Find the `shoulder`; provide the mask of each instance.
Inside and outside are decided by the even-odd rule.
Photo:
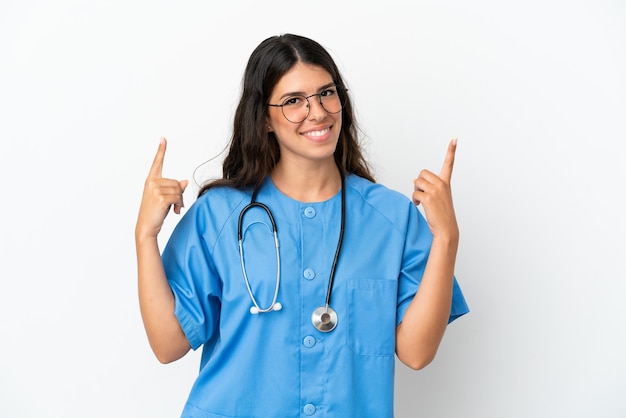
[[[181,220],[181,222],[188,222],[196,225],[204,229],[209,226],[208,223],[213,224],[213,228],[218,228],[225,223],[245,205],[250,199],[250,192],[243,191],[229,187],[214,187],[209,190],[197,198],[189,208]]]
[[[217,186],[210,189],[198,197],[194,204],[203,207],[222,207],[220,206],[228,207],[237,206],[247,198],[250,199],[251,191],[242,190],[224,186]]]
[[[346,177],[346,186],[353,193],[358,195],[363,201],[376,207],[385,208],[396,208],[400,206],[406,207],[412,205],[411,200],[406,196],[381,184],[372,182],[356,175],[351,174]]]
[[[363,227],[367,227],[377,231],[383,228],[390,228],[396,231],[400,236],[405,237],[412,231],[424,231],[428,232],[428,228],[423,227],[423,218],[418,209],[410,198],[397,191],[378,183],[373,183],[368,180],[355,175],[346,176],[347,209],[351,218],[357,222]]]
[[[405,231],[409,224],[415,221],[419,216],[417,208],[409,198],[401,193],[388,187],[378,183],[374,183],[361,177],[352,174],[346,177],[346,188],[349,198],[348,205],[353,205],[354,210],[361,214],[366,219],[370,219],[374,216],[384,218],[387,222],[391,224],[399,231]]]

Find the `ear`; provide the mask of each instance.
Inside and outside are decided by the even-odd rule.
[[[269,119],[265,121],[266,125],[266,128],[267,132],[272,132],[274,131],[270,123]]]

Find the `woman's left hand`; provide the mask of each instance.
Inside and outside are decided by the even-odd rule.
[[[414,191],[412,196],[414,204],[423,206],[427,222],[434,237],[443,237],[451,239],[458,239],[459,232],[453,205],[452,201],[451,184],[451,180],[457,143],[457,138],[450,141],[442,168],[438,176],[427,170],[422,170],[419,175],[414,181]]]
[[[418,290],[396,330],[396,354],[402,362],[415,369],[423,368],[434,359],[445,331],[450,315],[453,290],[454,267],[458,243],[459,233],[452,201],[450,184],[457,142],[455,138],[450,143],[440,174],[438,175],[424,169],[414,181],[413,202],[417,205],[423,205],[426,220],[433,235],[433,239],[425,269]]]

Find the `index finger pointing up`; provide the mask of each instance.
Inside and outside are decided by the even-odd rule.
[[[149,174],[149,178],[162,178],[162,171],[164,158],[167,145],[166,139],[162,137],[160,141],[158,149],[151,167]]]
[[[449,184],[451,179],[453,168],[457,143],[457,138],[453,138],[450,142],[448,147],[446,156],[444,160],[442,168],[440,172],[440,177]]]

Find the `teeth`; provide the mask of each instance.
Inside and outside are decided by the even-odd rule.
[[[306,135],[310,136],[317,137],[321,136],[325,134],[329,131],[329,129],[325,129],[320,131],[315,131],[307,132]]]

